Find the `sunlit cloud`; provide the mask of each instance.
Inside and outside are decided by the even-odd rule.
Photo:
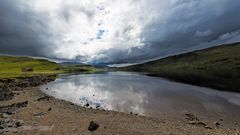
[[[65,1],[63,0],[55,0],[51,1],[47,0],[29,0],[9,0],[0,2],[0,33],[1,37],[0,42],[0,53],[4,54],[36,56],[65,61],[75,61],[89,63],[121,64],[126,63],[136,63],[181,52],[195,48],[203,48],[215,45],[216,39],[218,44],[222,44],[230,41],[235,42],[240,41],[239,35],[240,23],[240,15],[236,14],[240,7],[240,2],[233,0],[158,0],[116,0],[112,1],[106,0],[90,0],[86,1],[72,0]],[[224,39],[224,35],[229,37]]]

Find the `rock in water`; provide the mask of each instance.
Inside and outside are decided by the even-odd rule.
[[[88,107],[90,106],[88,102],[85,106]]]
[[[92,132],[93,131],[98,130],[96,129],[100,126],[98,124],[92,121],[91,120],[88,130]]]

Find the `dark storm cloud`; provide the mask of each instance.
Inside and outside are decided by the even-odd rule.
[[[0,53],[2,54],[17,55],[25,55],[45,57],[50,56],[45,52],[51,48],[51,44],[48,40],[51,36],[48,32],[47,30],[48,28],[45,22],[46,18],[45,17],[38,14],[37,15],[32,12],[31,11],[27,6],[25,6],[17,0],[1,0],[0,3]]]
[[[144,29],[141,35],[145,40],[144,42],[145,46],[141,47],[134,47],[126,50],[113,48],[106,50],[101,52],[100,55],[105,56],[94,60],[93,63],[102,63],[101,59],[106,64],[114,64],[133,63],[137,63],[181,53],[223,44],[236,42],[240,42],[240,14],[238,14],[240,7],[240,2],[233,0],[212,0],[208,1],[204,0],[180,0],[170,9],[168,10],[172,12],[172,15],[168,15],[168,19],[164,20],[164,24],[161,18],[157,19],[152,22],[146,27]],[[125,32],[129,31],[127,26]]]
[[[240,2],[235,0],[218,0],[220,1],[213,0],[209,0],[209,2],[202,0],[195,0],[190,2],[189,0],[179,1],[179,3],[175,7],[174,12],[166,23],[163,24],[158,21],[150,25],[142,35],[146,38],[151,46],[146,49],[150,49],[149,57],[159,57],[181,52],[192,50],[197,46],[198,49],[212,46],[218,44],[222,44],[227,43],[230,39],[238,36],[238,39],[236,39],[232,42],[240,41],[239,35],[240,25],[240,14],[238,14],[240,7]],[[235,33],[234,37],[227,37],[229,38],[224,40],[220,37],[230,33]],[[155,31],[150,31],[147,31],[155,28]],[[162,33],[165,29],[167,32]]]
[[[114,2],[106,1],[97,6],[75,0],[69,0],[70,3],[59,0],[47,2],[57,6],[57,10],[52,10],[52,7],[42,12],[35,10],[23,0],[0,0],[0,54],[21,55],[44,57],[58,60],[69,61],[75,61],[95,63],[113,64],[134,63],[146,61],[157,58],[188,51],[209,47],[215,45],[240,41],[240,1],[234,0],[171,0],[167,1],[161,0],[128,0],[117,3],[118,5],[112,9],[108,6],[114,6]],[[129,5],[133,10],[122,12],[129,8],[124,5]],[[140,12],[135,12],[139,7],[143,7]],[[91,29],[96,27],[96,23],[101,28]],[[98,42],[96,40],[101,40],[106,43]],[[141,39],[142,46],[137,39]],[[109,47],[103,45],[114,44]],[[105,26],[109,29],[105,29],[100,26]],[[109,36],[105,41],[106,35]]]

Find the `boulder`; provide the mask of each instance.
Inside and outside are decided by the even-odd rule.
[[[221,125],[220,124],[219,122],[214,122],[214,123],[217,127]]]
[[[24,67],[23,69],[22,67],[22,72],[33,72],[34,71],[32,67]]]
[[[88,130],[92,132],[93,131],[97,130],[99,127],[99,125],[93,121],[91,121],[89,126]]]

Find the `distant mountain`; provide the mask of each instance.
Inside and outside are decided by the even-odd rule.
[[[233,44],[223,45],[201,50],[191,52],[173,56],[141,64],[125,67],[119,68],[119,70],[130,71],[144,72],[148,72],[150,75],[157,76],[165,77],[174,80],[188,83],[202,86],[206,86],[214,88],[221,90],[235,91],[240,92],[240,43],[235,43]]]
[[[63,62],[58,64],[62,65],[82,65],[82,63],[76,62]]]
[[[89,67],[95,67],[93,65],[87,64],[76,62],[63,62],[58,64],[61,64],[59,65],[66,66],[76,66]]]
[[[110,68],[104,63],[98,63],[96,64],[96,63],[91,65],[95,66],[93,67],[102,68]]]
[[[66,66],[78,66],[76,65],[81,66],[90,66],[98,68],[108,68],[108,67],[105,63],[101,63],[87,64],[82,63],[78,62],[63,62],[58,64],[61,64],[59,65]]]

